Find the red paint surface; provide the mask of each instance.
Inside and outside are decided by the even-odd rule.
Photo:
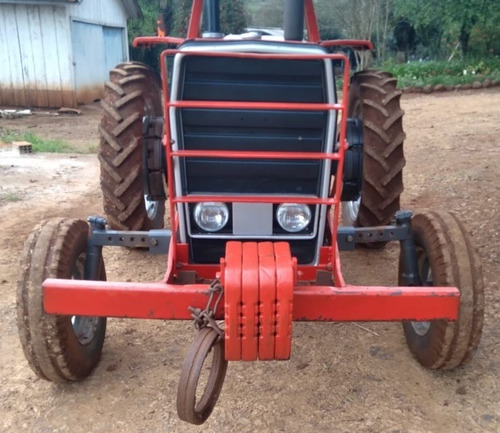
[[[293,320],[323,321],[389,321],[446,319],[456,321],[459,301],[459,290],[453,287],[372,287],[348,285],[342,288],[322,286],[300,286],[294,286],[294,305]],[[191,319],[188,306],[205,308],[208,298],[208,284],[176,285],[161,283],[138,283],[48,279],[43,284],[45,311],[50,314],[163,319]],[[217,315],[218,320],[224,317],[224,308],[221,302]]]

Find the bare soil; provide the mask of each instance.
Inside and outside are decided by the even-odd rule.
[[[26,363],[18,339],[15,316],[15,295],[19,255],[26,236],[37,222],[55,215],[80,218],[102,213],[97,156],[76,154],[16,156],[0,148],[0,432],[202,432],[380,432],[395,433],[500,432],[500,297],[498,275],[500,268],[500,88],[483,90],[403,96],[407,131],[404,208],[442,208],[456,212],[465,222],[475,240],[482,261],[486,290],[485,328],[479,350],[470,365],[452,372],[430,372],[417,365],[405,345],[400,323],[295,323],[291,361],[283,362],[230,363],[219,404],[206,424],[198,428],[178,421],[175,408],[175,394],[181,363],[194,334],[191,323],[110,319],[102,360],[92,376],[81,383],[57,385],[36,378]],[[44,138],[64,138],[77,148],[97,147],[97,126],[100,115],[99,105],[90,105],[77,117],[38,114],[28,119],[0,120],[2,128],[32,131]],[[346,280],[355,284],[396,285],[398,245],[392,245],[382,251],[358,251],[342,255]],[[104,256],[109,280],[155,281],[165,272],[165,258],[123,249],[109,249]]]

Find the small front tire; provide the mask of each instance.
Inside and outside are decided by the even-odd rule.
[[[43,222],[28,237],[21,257],[20,272],[17,289],[17,321],[21,343],[26,358],[31,369],[41,378],[55,382],[80,381],[89,375],[99,361],[104,341],[106,329],[106,318],[75,316],[62,316],[45,314],[43,304],[42,282],[47,278],[76,279],[83,279],[89,227],[87,223],[81,220],[55,218]],[[101,262],[100,279],[105,280],[104,262]]]
[[[419,362],[426,368],[448,370],[456,368],[470,361],[477,348],[481,337],[484,311],[484,292],[482,274],[478,256],[462,223],[452,213],[431,211],[415,215],[412,221],[420,278],[423,286],[451,286],[458,287],[460,294],[460,303],[457,321],[436,320],[428,322],[404,322],[403,327],[408,347]],[[402,285],[401,274],[399,284]]]

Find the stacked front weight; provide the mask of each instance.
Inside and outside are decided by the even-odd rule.
[[[226,253],[222,268],[222,282],[224,287],[225,311],[225,360],[285,360],[290,358],[293,309],[294,265],[288,242],[269,242],[227,242]]]

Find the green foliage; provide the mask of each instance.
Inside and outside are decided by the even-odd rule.
[[[186,37],[189,24],[190,14],[191,9],[192,5],[192,0],[175,0],[172,7],[173,13],[173,25],[171,35],[178,37]]]
[[[136,48],[132,47],[132,42],[135,37],[142,36],[153,36],[157,34],[157,21],[161,13],[165,21],[167,32],[170,36],[182,37],[186,37],[188,29],[192,4],[192,0],[138,0],[143,13],[143,18],[129,20],[128,27],[131,59],[137,61],[147,64],[159,74],[160,70],[159,61],[159,57],[165,46],[156,46],[145,48]],[[243,0],[220,0],[220,9],[221,29],[223,33],[241,33],[247,25],[246,15]]]
[[[244,2],[241,0],[220,0],[220,11],[221,31],[225,34],[235,34],[242,33],[247,26],[246,11],[245,13]]]
[[[251,27],[267,27],[282,28],[283,26],[284,0],[250,0],[245,3],[248,15],[248,20]]]
[[[447,42],[451,44],[449,51],[459,41],[462,56],[468,55],[471,36],[474,29],[482,29],[488,31],[497,27],[500,16],[500,9],[498,0],[399,0],[393,4],[396,16],[403,17],[410,21],[416,29],[423,46],[433,48],[431,55],[441,55],[441,42]],[[431,47],[434,40],[435,47]]]
[[[323,0],[315,2],[315,6],[319,30],[322,40],[328,40],[339,39],[343,37],[342,26],[338,16],[335,14],[335,10],[332,6],[331,2]]]
[[[0,136],[0,140],[6,143],[11,143],[14,141],[26,141],[32,144],[32,148],[34,152],[61,153],[66,153],[74,151],[65,141],[57,139],[49,140],[51,139],[44,139],[30,132],[25,132],[9,131],[3,130]]]
[[[130,19],[128,23],[129,41],[131,43],[135,37],[156,35],[157,19],[159,14],[163,14],[168,20],[167,31],[170,36],[185,37],[187,33],[193,0],[138,0],[143,13],[143,18],[137,19]],[[223,33],[237,33],[242,32],[247,25],[247,18],[243,0],[220,0],[220,11],[221,29]]]
[[[379,62],[397,54],[404,61],[410,54],[416,58],[429,59],[467,58],[471,55],[479,57],[500,55],[500,11],[499,0],[314,0],[320,33],[323,39],[352,38],[369,38],[374,42],[376,49],[375,55]],[[283,27],[283,0],[220,0],[221,29],[225,34],[242,32],[245,27]],[[159,12],[165,15],[168,35],[182,37],[186,36],[192,4],[192,0],[138,0],[144,15],[142,19],[129,20],[129,36],[130,42],[135,36],[156,34],[156,20]],[[401,20],[408,22],[416,32],[415,42],[402,53],[397,53],[394,35],[394,29]],[[158,59],[162,46],[139,50],[131,49],[131,58],[144,62],[158,70]]]
[[[23,200],[23,198],[19,193],[13,192],[6,192],[0,191],[0,204],[7,202],[18,202]]]
[[[156,35],[156,29],[157,25],[156,22],[158,14],[160,10],[158,3],[150,0],[137,0],[142,11],[143,18],[133,18],[128,20],[128,29],[129,43],[131,44],[134,38],[138,36],[151,36]]]
[[[425,62],[421,61],[411,62],[402,64],[386,63],[382,65],[382,69],[389,71],[398,78],[398,87],[403,88],[407,87],[442,84],[445,85],[466,84],[487,79],[500,79],[500,58],[492,58],[491,59],[460,61],[449,62],[443,61],[429,61]]]
[[[184,11],[188,21],[191,4],[191,0],[138,0],[140,6],[143,14],[142,18],[128,20],[129,50],[131,60],[141,62],[146,64],[156,71],[159,76],[160,72],[159,57],[165,46],[160,46],[144,47],[136,48],[132,46],[132,42],[136,37],[143,36],[157,36],[157,21],[160,14],[163,14],[167,22],[167,31],[173,36],[185,36],[187,29],[187,23],[184,29],[181,25],[181,16]]]

